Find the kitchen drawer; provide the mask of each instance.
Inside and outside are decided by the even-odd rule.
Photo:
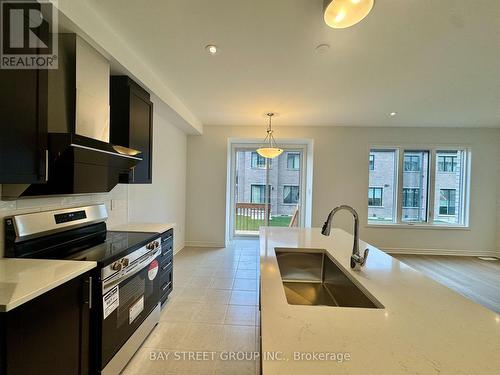
[[[173,259],[173,249],[165,252],[161,251],[163,252],[158,256],[158,260],[160,264],[162,264],[167,263]]]
[[[160,279],[160,286],[162,287],[166,281],[171,281],[172,278],[173,268],[171,264],[169,267],[164,270],[160,267],[159,273]]]
[[[162,243],[169,240],[173,240],[173,229],[171,229],[167,231],[163,233],[162,233],[161,237],[162,241]]]
[[[165,273],[160,275],[160,299],[163,304],[164,302],[172,290],[173,288],[173,275],[172,268],[169,268]]]
[[[162,249],[162,253],[168,252],[173,250],[173,237],[168,240],[163,241],[162,239],[162,245],[161,243]]]
[[[160,298],[161,305],[163,308],[163,305],[167,302],[169,294],[168,293],[164,295]]]
[[[174,244],[173,243],[173,231],[172,229],[168,231],[163,233],[162,234],[161,236],[162,246],[168,243]]]
[[[171,257],[164,257],[159,260],[159,264],[160,270],[158,271],[162,274],[163,274],[169,270],[173,265],[173,258]]]

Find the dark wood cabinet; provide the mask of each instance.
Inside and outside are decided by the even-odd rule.
[[[69,281],[62,285],[8,312],[0,314],[0,374],[17,375],[35,374],[40,375],[65,375],[69,374],[80,375],[89,375],[89,326],[91,305],[89,305],[91,281],[88,273]]]
[[[48,132],[66,133],[75,131],[76,109],[76,34],[58,34],[58,69],[52,69],[26,70],[22,69],[6,70],[0,69],[0,184],[27,184],[46,183],[48,176]]]
[[[153,132],[153,105],[150,99],[150,94],[127,76],[112,76],[110,83],[110,142],[115,145],[125,146],[142,152],[139,155],[143,160],[127,174],[121,176],[120,182],[125,183],[152,183]]]
[[[42,183],[46,181],[47,135],[47,70],[0,70],[0,183],[26,184],[35,183]]]
[[[159,257],[160,277],[160,300],[163,306],[166,302],[169,295],[173,289],[173,229],[171,229],[166,232],[161,234],[161,243],[162,251]]]

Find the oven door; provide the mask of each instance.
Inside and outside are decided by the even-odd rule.
[[[123,345],[159,303],[160,276],[159,271],[159,264],[157,259],[151,259],[141,268],[137,272],[123,278],[114,286],[102,295],[101,308],[102,319],[101,340],[101,368],[102,370]]]

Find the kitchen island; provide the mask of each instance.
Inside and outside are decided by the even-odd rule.
[[[342,230],[333,228],[330,237],[321,236],[320,229],[280,228],[262,227],[260,233],[261,285],[260,289],[262,373],[275,375],[284,374],[406,374],[500,374],[500,317],[495,313],[471,301],[427,277],[387,254],[360,240],[360,252],[369,247],[370,252],[367,262],[361,271],[352,271],[349,266],[353,236]],[[323,249],[329,254],[351,279],[363,288],[384,307],[380,309],[321,306],[291,305],[287,301],[275,252],[277,247]]]

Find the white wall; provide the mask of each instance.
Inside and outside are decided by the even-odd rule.
[[[172,91],[151,69],[143,57],[138,54],[128,43],[119,31],[112,28],[111,24],[104,19],[102,13],[89,1],[61,0],[49,0],[60,10],[59,22],[66,32],[70,31],[76,33],[104,55],[114,65],[118,64],[122,68],[126,69],[128,75],[144,84],[150,92],[153,92],[173,109],[172,119],[176,121],[176,125],[193,134],[202,134],[203,126],[199,120]]]
[[[497,166],[499,171],[498,173],[499,175],[497,185],[498,183],[497,194],[497,252],[500,257],[500,154],[499,156]]]
[[[497,206],[491,203],[497,201],[498,160],[500,151],[500,129],[400,128],[287,127],[277,127],[275,134],[278,140],[282,138],[312,138],[314,142],[313,203],[312,220],[313,226],[321,226],[330,209],[341,203],[349,204],[358,210],[362,222],[361,237],[378,247],[392,251],[470,254],[491,254],[497,250]],[[368,152],[370,144],[400,144],[466,144],[472,148],[472,168],[470,230],[366,228],[365,224],[367,219]],[[227,138],[261,138],[266,130],[262,127],[232,127],[206,126],[203,136],[189,136],[188,141],[186,231],[187,244],[221,246],[224,242],[225,224],[227,145]],[[351,231],[351,224],[348,215],[338,217],[334,225]]]
[[[153,184],[129,185],[129,222],[175,222],[176,226],[174,234],[174,250],[178,251],[184,247],[185,237],[185,213],[186,191],[186,164],[187,138],[186,134],[168,122],[163,116],[163,112],[159,110],[161,105],[153,96],[154,111],[153,124]]]
[[[115,226],[123,224],[127,222],[128,203],[128,186],[119,184],[109,193],[59,197],[39,198],[25,198],[13,201],[0,201],[0,257],[4,256],[4,217],[14,215],[40,211],[50,210],[104,203],[107,208],[109,218],[107,222],[109,226]]]

